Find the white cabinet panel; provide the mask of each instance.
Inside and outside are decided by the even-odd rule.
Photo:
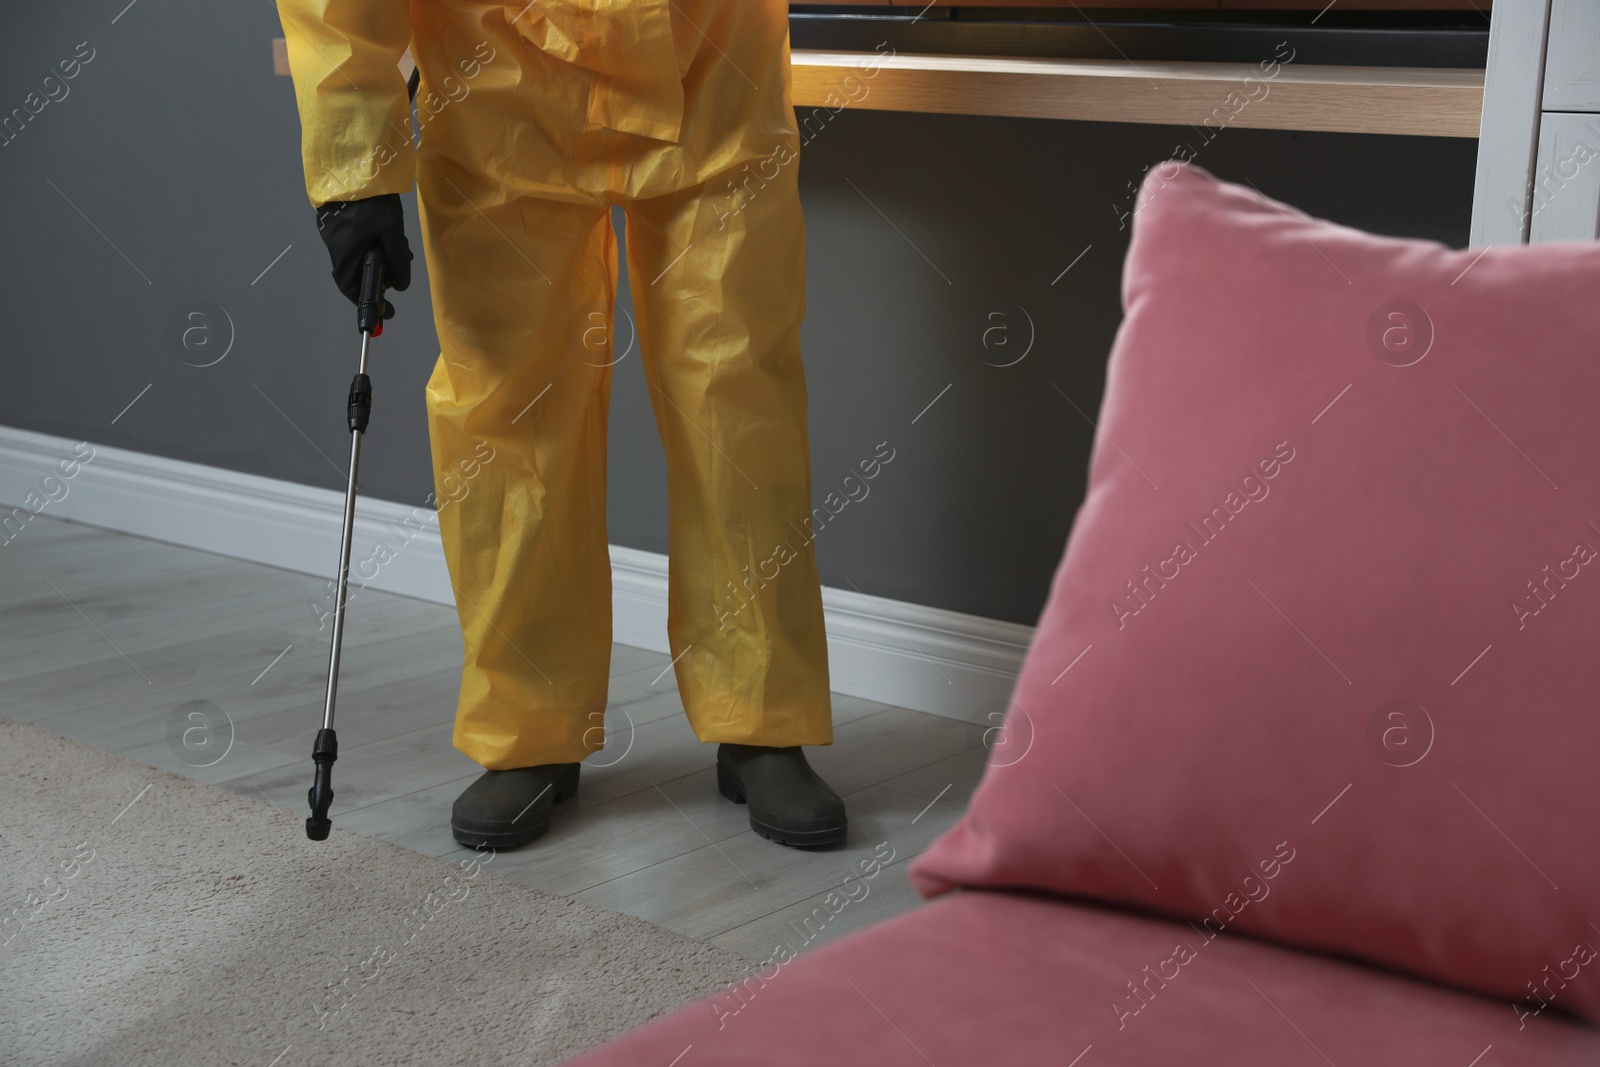
[[[1472,246],[1522,243],[1527,237],[1528,185],[1535,158],[1540,112],[1540,94],[1547,21],[1552,0],[1496,0],[1492,11],[1470,239]],[[1582,0],[1599,6],[1600,0]]]
[[[1530,242],[1569,240],[1594,240],[1600,233],[1600,114],[1547,113],[1542,116],[1531,200]]]
[[[1600,112],[1600,0],[1551,0],[1548,47],[1542,108],[1547,111],[1583,111]]]

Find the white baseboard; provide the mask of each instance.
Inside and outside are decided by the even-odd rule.
[[[26,535],[26,522],[37,513],[314,575],[331,576],[338,549],[343,493],[108,446],[92,445],[93,456],[68,479],[56,465],[88,451],[74,439],[0,426],[0,524],[0,554],[9,538]],[[836,692],[986,725],[990,702],[1007,700],[1033,632],[1031,627],[827,587],[823,591],[832,687]],[[430,509],[359,496],[352,561],[364,559],[381,540],[395,553],[366,584],[373,588],[448,605],[454,604],[437,527]],[[612,544],[615,642],[667,653],[667,556]]]

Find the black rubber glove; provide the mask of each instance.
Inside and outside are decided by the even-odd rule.
[[[319,233],[330,254],[333,276],[340,290],[353,304],[359,301],[363,258],[368,250],[377,244],[385,255],[385,284],[400,292],[409,287],[412,255],[404,233],[403,212],[399,195],[391,193],[352,201],[331,201],[316,209]],[[394,307],[385,300],[383,319],[394,317]]]

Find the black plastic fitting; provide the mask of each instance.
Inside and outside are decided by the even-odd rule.
[[[332,766],[337,759],[337,740],[335,730],[323,727],[318,733],[314,743],[312,758],[315,764],[314,784],[307,793],[312,813],[306,820],[306,836],[313,841],[322,841],[328,838],[332,824],[327,814],[334,796],[331,781]]]
[[[372,400],[371,379],[364,373],[358,373],[353,377],[348,398],[347,415],[348,428],[351,432],[365,433],[369,422]]]
[[[375,336],[381,333],[385,302],[384,298],[386,262],[382,250],[375,246],[366,253],[363,261],[360,293],[357,305],[359,331]]]

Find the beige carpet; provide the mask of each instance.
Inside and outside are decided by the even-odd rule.
[[[295,1067],[308,1064],[419,1065],[552,1064],[737,979],[751,966],[745,958],[620,914],[534,892],[494,875],[494,860],[473,871],[469,849],[440,861],[338,829],[322,844],[304,838],[302,810],[290,813],[23,725],[0,720],[0,960],[0,1065],[190,1064]]]

